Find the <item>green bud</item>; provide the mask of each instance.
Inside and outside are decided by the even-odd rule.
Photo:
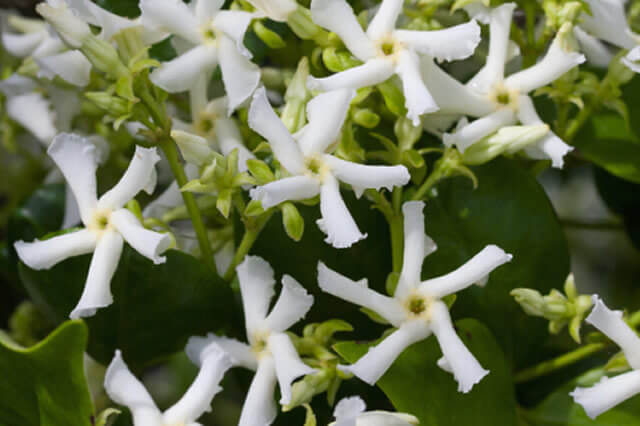
[[[247,162],[247,166],[249,170],[253,177],[257,180],[259,185],[263,185],[267,183],[271,182],[275,180],[275,176],[267,164],[262,161],[258,159],[248,159]]]
[[[291,400],[288,404],[283,407],[283,412],[287,412],[296,407],[310,402],[314,395],[325,392],[334,378],[335,376],[335,369],[324,368],[316,372],[317,373],[307,375],[293,384],[291,390],[292,395]]]
[[[142,26],[133,26],[121,30],[113,36],[113,39],[116,43],[119,52],[124,61],[130,64],[136,59],[142,56],[147,56],[147,48],[142,38]]]
[[[514,126],[507,126],[503,127],[495,133],[475,143],[465,150],[462,156],[462,160],[465,164],[472,165],[478,165],[483,164],[493,159],[503,153],[512,154],[536,142],[546,135],[549,131],[549,126],[545,124],[536,124],[538,125]]]
[[[418,140],[422,134],[423,130],[422,126],[414,126],[411,120],[404,116],[400,116],[396,121],[394,125],[394,132],[398,141],[398,144],[401,150],[406,150],[411,149]]]
[[[328,33],[312,21],[310,10],[304,7],[299,5],[296,10],[289,14],[287,18],[287,22],[290,28],[296,35],[302,39],[307,40],[313,39],[317,43],[321,45],[326,45],[328,42]]]
[[[355,123],[366,128],[374,128],[379,124],[380,120],[380,116],[370,109],[366,108],[354,108],[354,111],[352,115],[352,118]]]
[[[299,62],[296,71],[291,80],[284,95],[285,103],[281,116],[281,119],[289,131],[293,133],[301,129],[304,125],[306,117],[306,105],[311,97],[311,93],[307,87],[307,80],[309,76],[309,65],[307,57],[303,57]]]
[[[377,85],[377,87],[383,97],[385,104],[390,111],[397,116],[402,117],[406,116],[405,100],[403,92],[397,84],[394,81],[394,76],[384,82]]]
[[[181,188],[181,191],[186,191],[196,193],[210,193],[214,192],[218,189],[212,184],[203,183],[202,179],[195,179],[190,181]],[[168,221],[164,218],[163,216],[163,220]]]
[[[279,34],[270,29],[265,26],[261,20],[255,20],[252,27],[256,34],[269,48],[276,49],[282,48],[286,46],[286,44]]]
[[[129,102],[126,100],[119,97],[110,95],[105,92],[86,92],[85,94],[86,98],[113,117],[118,117],[130,114]]]
[[[108,42],[103,40],[92,34],[83,39],[80,49],[95,68],[103,72],[115,80],[130,74],[128,69],[124,64],[115,48]]]
[[[304,230],[304,220],[296,207],[291,203],[291,202],[287,202],[280,205],[280,208],[282,212],[283,225],[288,236],[295,241],[299,241],[302,237]]]
[[[519,304],[528,315],[537,316],[543,316],[544,308],[544,298],[538,291],[526,288],[515,288],[509,294],[514,297],[516,302]]]
[[[343,71],[347,69],[352,68],[361,64],[361,62],[353,58],[349,52],[345,50],[338,50],[333,47],[329,47],[322,50],[322,56],[323,62],[327,69],[333,72],[338,72]]]
[[[627,83],[634,77],[635,73],[629,67],[624,64],[621,60],[627,53],[625,50],[621,50],[610,62],[607,77],[610,81],[613,86],[618,86],[623,85]]]
[[[216,203],[216,207],[221,214],[226,218],[228,218],[232,202],[232,193],[231,189],[224,189],[218,193],[218,197]]]
[[[339,319],[331,319],[317,325],[313,330],[313,337],[317,343],[323,346],[327,346],[335,333],[339,332],[343,332],[353,331],[353,326],[347,322]]]
[[[193,164],[199,167],[207,163],[211,160],[214,151],[210,148],[206,139],[200,136],[187,132],[179,130],[171,130],[171,136],[175,141],[182,155],[186,162]]]
[[[564,292],[568,299],[572,301],[577,298],[578,294],[575,284],[574,274],[570,273],[565,281],[564,286]]]

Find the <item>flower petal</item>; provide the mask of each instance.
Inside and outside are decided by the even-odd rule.
[[[81,52],[77,50],[70,50],[59,54],[38,58],[35,59],[40,68],[44,70],[51,75],[58,75],[68,83],[81,87],[85,86],[89,83],[91,68],[91,64]]]
[[[96,147],[85,138],[74,134],[63,133],[54,138],[47,151],[48,154],[60,169],[73,193],[78,205],[82,219],[85,224],[90,222],[92,212],[95,207],[97,202],[96,195],[96,179],[95,175],[98,162]]]
[[[205,25],[209,24],[211,20],[215,18],[219,13],[224,4],[224,0],[196,0],[193,8],[195,16],[198,21],[199,25]]]
[[[153,83],[163,89],[171,93],[176,93],[189,90],[197,82],[201,75],[208,75],[213,71],[217,64],[219,56],[216,47],[209,45],[199,45],[187,51],[173,60],[164,63],[150,74],[150,78]]]
[[[275,21],[281,22],[285,22],[290,14],[297,9],[297,3],[293,0],[247,0],[252,5],[259,11],[267,17]]]
[[[154,148],[144,148],[137,146],[132,159],[126,171],[117,184],[99,198],[98,208],[103,209],[116,209],[121,207],[136,196],[139,192],[143,190],[149,194],[153,193],[155,187],[157,175],[156,176],[155,164],[161,159]]]
[[[295,176],[288,177],[260,186],[251,189],[250,195],[253,200],[258,200],[261,202],[263,209],[267,209],[288,200],[303,200],[311,198],[317,195],[320,191],[320,185],[317,180],[308,176]]]
[[[345,70],[324,78],[317,78],[310,76],[307,81],[308,88],[312,90],[323,91],[328,91],[348,88],[356,90],[361,88],[375,85],[384,82],[394,74],[394,65],[392,61],[384,58],[375,58],[366,61],[364,64]]]
[[[375,346],[369,349],[368,352],[355,363],[349,366],[338,366],[340,370],[351,373],[372,386],[379,380],[402,352],[409,346],[417,342],[427,338],[430,334],[430,330],[427,324],[421,320],[412,320],[404,323],[396,330]]]
[[[631,49],[625,57],[621,58],[621,62],[627,66],[628,68],[637,73],[640,73],[640,65],[638,62],[640,59],[640,46],[636,46],[635,48]]]
[[[8,116],[30,132],[45,145],[48,145],[57,134],[57,130],[54,123],[55,113],[52,111],[50,103],[39,93],[30,93],[12,97],[7,100],[5,105]]]
[[[590,13],[583,13],[580,15],[581,21],[580,26],[589,33],[596,37],[621,48],[627,49],[631,49],[636,46],[638,42],[633,36],[627,21],[625,10],[625,2],[617,0],[585,0],[589,7]]]
[[[200,355],[204,353],[207,348],[213,345],[220,347],[231,359],[233,365],[240,366],[255,371],[258,365],[256,357],[254,353],[248,345],[235,339],[220,336],[210,333],[205,337],[194,336],[189,338],[185,351],[188,357],[197,365],[200,359]]]
[[[246,58],[251,58],[252,54],[244,45],[244,39],[247,29],[251,22],[255,18],[255,14],[250,12],[235,10],[224,10],[217,13],[212,26],[217,30],[222,32],[228,37],[235,42],[236,49]]]
[[[495,132],[504,126],[515,123],[515,115],[512,109],[508,108],[503,108],[476,120],[458,129],[457,128],[455,133],[445,133],[443,136],[443,143],[448,147],[455,145],[462,154],[469,146],[470,146],[487,136]]]
[[[401,165],[395,166],[369,165],[365,165],[343,160],[331,155],[323,155],[323,160],[330,168],[333,175],[339,180],[352,186],[355,192],[357,197],[360,197],[363,191],[370,188],[377,190],[384,188],[391,191],[394,186],[401,187],[408,183],[410,179],[410,175],[406,167]]]
[[[488,245],[482,250],[464,264],[454,271],[442,276],[423,281],[419,288],[421,293],[426,296],[438,299],[462,290],[474,284],[484,284],[483,280],[495,269],[505,263],[512,259],[512,255],[506,253],[500,247],[493,245]]]
[[[23,34],[15,34],[6,32],[2,32],[1,37],[2,41],[2,45],[11,55],[19,58],[23,58],[29,56],[47,36],[47,31],[39,31]]]
[[[308,123],[298,140],[305,156],[309,156],[317,153],[321,153],[328,149],[339,137],[345,120],[350,107],[350,103],[355,95],[355,91],[348,89],[340,89],[317,95],[306,104]]]
[[[325,292],[349,302],[366,308],[372,310],[398,328],[405,319],[406,316],[403,308],[397,300],[379,293],[369,288],[366,279],[354,281],[338,273],[327,267],[321,260],[318,264],[318,283],[321,289]]]
[[[73,227],[77,225],[81,222],[81,217],[79,209],[78,204],[69,185],[67,183],[65,186],[65,207],[62,226],[62,229],[65,229]]]
[[[218,43],[219,53],[219,58],[223,81],[228,100],[229,115],[241,104],[250,97],[258,86],[260,79],[260,68],[252,62],[238,50],[235,42],[226,36],[221,36]]]
[[[281,395],[280,404],[285,405],[291,401],[291,390],[292,382],[297,378],[304,375],[310,374],[316,371],[302,362],[288,335],[284,333],[272,333],[268,339],[268,346],[273,357]]]
[[[74,319],[93,316],[97,309],[108,306],[113,302],[110,286],[111,280],[117,268],[121,254],[124,242],[120,234],[114,231],[106,231],[102,236],[96,245],[89,269],[83,292],[77,305],[70,314],[70,318]]]
[[[485,376],[490,372],[484,369],[460,339],[453,326],[447,307],[443,302],[437,301],[430,306],[431,314],[431,329],[437,338],[447,366],[447,371],[451,371],[455,379],[458,383],[458,391],[466,393]]]
[[[401,14],[403,6],[403,0],[383,0],[378,9],[375,15],[367,27],[366,35],[372,40],[377,40],[391,33],[395,28],[398,17]]]
[[[127,209],[122,208],[115,211],[111,214],[110,222],[118,231],[129,245],[133,247],[136,251],[154,262],[154,264],[160,264],[166,262],[166,257],[159,255],[168,249],[172,241],[169,234],[156,232],[145,229],[135,215]]]
[[[314,302],[314,298],[295,279],[288,275],[282,276],[282,290],[276,303],[265,320],[265,324],[268,329],[278,332],[284,332],[301,319],[307,314]]]
[[[595,66],[604,68],[607,67],[614,56],[610,48],[597,38],[589,34],[576,25],[573,29],[573,33],[580,46],[580,50],[584,53],[588,63]]]
[[[381,411],[370,411],[364,413],[358,417],[358,425],[362,424],[369,426],[410,426],[419,424],[419,420],[414,416],[405,413],[401,413]]]
[[[326,242],[332,245],[336,248],[347,248],[359,241],[366,238],[367,234],[362,234],[346,206],[341,196],[338,182],[334,176],[330,173],[326,173],[320,189],[320,202],[321,218],[316,221],[319,228],[327,235]]]
[[[636,334],[623,319],[621,311],[613,311],[608,308],[596,294],[592,298],[594,306],[586,320],[612,340],[622,349],[630,366],[635,369],[640,369],[640,338]]]
[[[30,78],[24,77],[16,73],[15,73],[0,81],[0,92],[4,94],[5,96],[10,97],[23,94],[27,94],[34,91],[37,87],[34,81]]]
[[[200,35],[198,31],[199,26],[195,16],[187,4],[179,0],[141,0],[139,4],[141,11],[142,22],[148,26],[177,35],[195,44],[200,44]]]
[[[587,388],[579,387],[569,394],[574,398],[576,403],[582,405],[585,411],[590,418],[594,419],[601,414],[640,392],[640,370],[635,370],[610,378],[604,377],[594,386]]]
[[[291,174],[302,174],[304,170],[304,160],[301,152],[295,141],[269,103],[264,88],[260,88],[254,93],[249,112],[248,124],[251,128],[265,138],[269,142],[271,149],[278,160]]]
[[[36,240],[33,242],[16,241],[14,246],[21,261],[31,268],[37,270],[48,269],[61,261],[71,257],[89,253],[95,249],[97,241],[94,233],[85,229],[60,235],[44,240]]]
[[[469,22],[440,30],[428,31],[398,30],[394,32],[394,36],[400,41],[407,44],[411,48],[419,52],[435,58],[440,61],[444,60],[448,61],[465,59],[472,55],[481,39],[480,34],[480,28],[474,19]]]
[[[158,218],[168,210],[183,204],[182,194],[177,184],[177,182],[173,181],[164,192],[147,205],[142,212],[144,218],[153,217]]]
[[[266,317],[269,308],[270,302],[274,294],[274,272],[269,263],[260,257],[254,256],[246,256],[244,261],[236,268],[241,292],[246,326],[247,331],[247,335],[250,339],[254,330],[261,328]]]
[[[375,56],[376,52],[374,44],[367,36],[360,25],[350,5],[345,0],[312,0],[310,9],[313,22],[322,27],[337,34],[349,50],[360,60],[365,61]]]
[[[362,413],[366,410],[366,405],[364,401],[358,396],[354,396],[342,398],[336,405],[333,414],[337,422],[348,420],[354,420]]]
[[[243,140],[235,121],[231,118],[220,118],[215,121],[214,131],[216,136],[216,140],[222,154],[226,156],[236,149],[238,150],[238,168],[240,172],[244,172],[248,170],[247,165],[247,160],[255,158],[255,155],[250,151],[247,148],[242,141]]]
[[[261,426],[270,425],[275,419],[277,415],[277,408],[274,399],[275,386],[277,382],[275,368],[275,362],[271,356],[264,356],[260,361],[256,372],[246,397],[242,410],[238,426]]]
[[[106,372],[104,384],[105,389],[110,398],[115,402],[120,405],[126,406],[132,413],[134,422],[136,426],[153,426],[162,424],[162,416],[145,387],[130,371],[122,358],[120,350],[116,350],[115,355]]]
[[[409,50],[404,50],[399,53],[398,66],[397,64],[396,71],[402,82],[405,99],[405,105],[407,109],[407,117],[412,120],[414,126],[420,126],[420,115],[438,111],[439,108],[422,78],[420,71],[420,62],[418,56],[413,52]]]

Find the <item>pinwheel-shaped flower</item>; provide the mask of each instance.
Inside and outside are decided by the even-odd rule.
[[[576,388],[571,394],[575,402],[583,406],[589,417],[594,418],[640,392],[640,339],[633,329],[623,320],[621,311],[612,311],[602,302],[598,296],[593,295],[594,308],[586,320],[598,329],[618,345],[622,350],[628,363],[633,370],[612,378],[603,377],[600,382],[589,388]]]
[[[116,270],[125,241],[141,254],[157,264],[165,262],[166,258],[159,255],[171,244],[170,236],[145,229],[133,213],[122,207],[142,190],[152,193],[156,181],[155,164],[160,159],[154,148],[148,149],[138,147],[126,172],[118,183],[98,199],[96,195],[96,175],[97,161],[95,148],[84,138],[71,134],[61,134],[56,137],[47,152],[62,172],[78,203],[82,222],[86,228],[47,239],[30,242],[19,241],[14,244],[18,255],[25,264],[34,269],[48,269],[66,258],[93,252],[85,287],[79,302],[70,315],[71,318],[92,316],[97,309],[110,305],[113,300],[110,288],[111,279]]]
[[[453,327],[447,306],[441,299],[474,284],[483,285],[490,272],[510,260],[511,256],[495,245],[489,245],[458,269],[444,276],[421,281],[421,270],[424,257],[436,249],[435,244],[424,232],[423,202],[416,201],[403,204],[404,224],[404,259],[401,274],[393,297],[382,295],[367,287],[366,279],[353,281],[330,269],[320,262],[318,266],[318,282],[323,291],[373,311],[398,329],[370,350],[353,365],[340,367],[345,371],[352,373],[369,384],[375,384],[405,348],[435,333],[444,356],[438,361],[438,366],[454,375],[460,391],[466,393],[488,373],[481,366],[457,335]]]
[[[320,207],[322,218],[317,222],[321,230],[327,234],[327,242],[338,248],[345,248],[366,237],[359,230],[348,210],[340,194],[338,180],[351,185],[359,197],[366,188],[375,188],[401,186],[407,183],[411,178],[405,166],[378,166],[364,165],[342,160],[328,153],[334,149],[354,94],[352,90],[345,89],[328,92],[317,96],[307,103],[306,107],[308,123],[297,135],[291,135],[268,102],[264,88],[259,90],[254,94],[249,113],[249,126],[268,140],[274,154],[282,166],[292,175],[251,190],[251,197],[261,201],[262,207],[266,209],[288,200],[301,200],[311,198],[320,194]]]
[[[371,411],[365,412],[366,406],[365,402],[358,396],[342,398],[335,407],[334,412],[335,421],[329,424],[329,426],[376,426],[380,425],[391,426],[407,426],[416,425],[420,422],[415,416],[404,413],[399,413],[383,411]]]
[[[565,50],[562,40],[566,29],[560,31],[551,44],[545,56],[537,64],[504,78],[505,63],[508,56],[508,47],[512,16],[516,4],[506,3],[490,11],[490,36],[489,53],[485,65],[465,86],[442,71],[431,61],[423,61],[423,76],[427,85],[432,88],[432,92],[442,114],[460,114],[480,118],[452,133],[444,134],[443,141],[447,146],[456,145],[461,152],[476,142],[506,126],[519,122],[525,125],[536,125],[542,123],[528,94],[537,88],[547,85],[584,60],[584,56],[578,53]],[[554,167],[562,167],[564,155],[573,149],[550,131],[545,137],[524,149],[528,156],[535,158],[551,158]]]
[[[260,77],[260,69],[250,61],[250,54],[243,44],[244,34],[253,17],[253,13],[240,11],[220,10],[224,2],[216,0],[195,0],[189,5],[179,0],[141,0],[140,5],[143,22],[150,27],[179,36],[181,42],[179,46],[188,48],[184,53],[153,71],[150,77],[155,84],[171,93],[190,90],[202,85],[202,81],[208,81],[213,70],[219,63],[225,88],[229,102],[228,107],[231,112],[250,96],[258,85]]]
[[[222,389],[219,385],[226,371],[232,366],[230,358],[214,343],[201,348],[199,352],[188,354],[192,362],[200,367],[198,375],[181,399],[163,413],[157,407],[142,383],[132,374],[123,360],[118,349],[106,372],[104,386],[107,393],[113,401],[128,408],[132,414],[134,426],[201,426],[196,420],[204,413],[210,410],[210,405],[213,398]]]
[[[274,272],[268,263],[260,257],[249,256],[237,268],[238,277],[243,304],[248,344],[230,338],[220,337],[211,334],[204,338],[192,337],[187,346],[187,353],[199,352],[203,346],[215,343],[230,355],[234,365],[240,366],[256,371],[245,401],[238,426],[263,426],[271,424],[277,415],[277,408],[274,401],[275,386],[278,381],[281,395],[280,403],[285,405],[291,401],[291,384],[298,377],[316,371],[302,362],[288,335],[284,332],[304,316],[313,304],[313,297],[292,277],[284,275],[282,279],[282,291],[272,310],[268,313],[271,300],[274,294]]]
[[[381,83],[397,73],[402,81],[408,117],[418,126],[420,115],[438,110],[438,106],[432,97],[428,87],[420,75],[419,54],[426,55],[447,61],[467,58],[473,53],[480,40],[480,29],[475,21],[436,31],[424,31],[402,30],[395,28],[397,19],[402,11],[403,0],[384,0],[364,33],[350,5],[344,0],[312,0],[311,5],[312,20],[318,25],[338,34],[350,52],[364,64],[325,78],[309,78],[309,88],[324,91],[346,88],[356,89]]]

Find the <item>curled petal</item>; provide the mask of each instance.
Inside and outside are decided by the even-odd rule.
[[[318,283],[321,289],[325,292],[362,307],[372,310],[395,326],[400,326],[406,317],[404,310],[400,303],[395,299],[381,294],[369,288],[366,279],[358,281],[354,281],[330,269],[324,263],[318,262]]]
[[[137,146],[132,159],[127,169],[122,177],[114,187],[101,196],[98,202],[98,208],[103,209],[116,209],[123,206],[137,195],[142,189],[149,194],[154,192],[157,174],[156,176],[155,164],[161,159],[154,148],[144,148]]]
[[[337,404],[335,408],[333,414],[337,422],[355,420],[360,414],[364,412],[366,408],[366,404],[360,397],[356,396],[342,398]]]
[[[393,363],[400,354],[409,346],[428,337],[430,334],[429,326],[422,320],[414,320],[403,323],[398,329],[388,336],[374,347],[370,348],[368,352],[354,364],[349,366],[338,366],[342,371],[349,372],[353,374],[370,385],[374,385]]]
[[[594,419],[601,414],[640,392],[640,370],[635,370],[617,376],[612,378],[603,377],[600,382],[589,388],[577,388],[570,394],[578,404],[582,405],[585,411],[590,418]]]
[[[24,34],[16,34],[5,32],[2,33],[1,37],[3,46],[11,55],[19,58],[23,58],[29,56],[47,36],[47,31],[38,31]]]
[[[278,379],[281,395],[280,404],[285,405],[291,401],[291,386],[293,381],[297,378],[312,373],[316,371],[302,362],[288,335],[284,333],[272,333],[269,337],[268,342],[268,346],[274,360],[276,373]]]
[[[314,298],[294,279],[288,275],[284,275],[282,279],[282,291],[275,305],[265,320],[265,324],[268,329],[278,332],[282,332],[288,329],[305,316],[313,304]]]
[[[418,56],[413,52],[409,50],[404,50],[399,53],[398,65],[396,71],[402,82],[405,99],[405,105],[407,109],[407,117],[412,120],[414,126],[420,126],[420,115],[437,111],[439,108],[421,77],[420,70],[420,62]]]
[[[248,345],[235,339],[220,336],[210,333],[205,337],[194,336],[189,338],[185,351],[187,355],[194,364],[200,365],[202,355],[205,354],[210,347],[219,347],[229,356],[233,365],[239,366],[256,371],[258,364],[254,353]]]
[[[97,241],[95,234],[85,229],[61,235],[45,240],[37,240],[33,242],[27,243],[23,241],[17,241],[14,246],[21,261],[31,268],[37,270],[48,269],[61,261],[71,257],[86,254],[91,252],[95,249]]]
[[[464,152],[467,148],[485,137],[495,132],[504,126],[515,123],[515,114],[511,108],[503,108],[476,120],[469,124],[457,129],[455,133],[445,133],[443,136],[443,143],[447,146],[455,145],[460,152]]]
[[[198,31],[199,26],[195,16],[186,3],[179,0],[141,0],[139,4],[141,11],[142,22],[146,25],[157,29],[175,34],[195,44],[200,44],[200,35]]]
[[[57,130],[55,126],[55,113],[52,111],[50,103],[39,93],[29,93],[12,97],[7,100],[5,105],[8,116],[30,132],[41,142],[47,146],[57,134]]]
[[[576,25],[573,29],[574,35],[580,46],[580,50],[584,53],[588,63],[595,66],[606,68],[614,56],[610,48],[597,38],[589,34]]]
[[[403,0],[384,0],[380,5],[374,17],[369,24],[367,28],[366,35],[372,40],[380,39],[393,31],[398,17],[402,11],[403,4]]]
[[[458,391],[466,393],[485,376],[490,372],[487,370],[483,369],[471,352],[466,347],[455,332],[447,307],[443,302],[438,301],[431,304],[431,329],[438,340],[441,349],[443,353],[443,357],[446,361],[446,371],[450,371],[458,383]]]
[[[156,85],[170,93],[176,93],[189,90],[202,75],[208,76],[214,69],[218,61],[218,52],[215,46],[209,45],[199,45],[187,51],[173,60],[164,63],[150,74],[151,81]]]
[[[166,257],[159,255],[168,249],[172,241],[169,235],[145,229],[135,215],[130,211],[126,209],[120,209],[115,211],[111,214],[110,221],[130,246],[132,246],[136,251],[154,262],[154,264],[160,264],[166,262]]]
[[[81,52],[77,50],[72,50],[58,54],[35,59],[42,70],[46,70],[49,76],[58,75],[68,83],[81,87],[86,86],[89,82],[91,68],[91,64]]]
[[[339,137],[350,106],[351,101],[355,95],[355,91],[348,89],[339,89],[318,95],[309,101],[306,106],[308,120],[308,124],[305,128],[299,140],[302,150],[305,156],[309,156],[318,153],[325,152]]]
[[[339,180],[352,186],[358,198],[365,189],[371,188],[378,190],[385,188],[390,191],[395,186],[401,187],[408,183],[410,176],[406,166],[395,166],[365,165],[343,160],[331,155],[324,155],[323,160],[331,169],[331,173]]]
[[[132,413],[135,425],[146,426],[154,426],[162,424],[162,415],[156,406],[151,397],[141,382],[132,374],[123,360],[120,351],[117,349],[115,355],[106,372],[104,384],[105,389],[110,398],[118,404],[126,406]]]
[[[82,295],[77,305],[71,313],[70,318],[75,319],[93,316],[97,309],[108,306],[113,302],[110,286],[111,280],[117,268],[121,254],[124,242],[120,234],[114,231],[106,231],[97,243],[92,259]]]
[[[275,370],[275,362],[271,356],[264,356],[260,361],[243,406],[238,426],[261,426],[270,425],[275,419],[277,415],[277,408],[274,399],[275,386],[277,382]]]
[[[337,34],[350,51],[358,58],[364,61],[375,56],[376,52],[374,44],[367,36],[360,25],[350,5],[344,0],[312,0],[310,8],[313,22]]]
[[[320,185],[317,180],[308,176],[295,176],[288,177],[251,189],[250,194],[252,199],[261,201],[262,207],[267,209],[288,200],[302,200],[311,198],[317,195],[320,191]]]
[[[320,190],[320,208],[322,218],[317,220],[318,227],[327,235],[326,242],[332,245],[336,248],[347,248],[359,241],[366,238],[367,234],[362,234],[346,206],[341,196],[338,182],[332,174],[326,173],[323,183]]]
[[[592,35],[607,42],[624,49],[631,49],[636,46],[638,42],[632,33],[628,24],[625,9],[625,2],[617,0],[588,0],[585,2],[589,5],[590,13],[583,13],[580,15],[581,21],[580,26]]]
[[[356,90],[364,87],[371,86],[384,82],[394,74],[394,65],[392,61],[384,58],[375,58],[366,61],[364,64],[339,72],[328,77],[321,78],[309,77],[307,83],[308,88],[312,90],[324,91],[328,91],[348,88]]]
[[[480,27],[473,19],[472,21],[441,30],[429,31],[398,30],[394,32],[394,36],[400,41],[407,44],[413,49],[421,53],[427,54],[441,61],[444,60],[448,61],[464,59],[472,55],[480,40]]]
[[[254,256],[247,256],[243,262],[236,268],[241,292],[246,325],[248,337],[251,338],[253,331],[260,328],[267,315],[270,302],[274,294],[273,288],[275,283],[274,272],[270,265],[265,260],[260,257]]]
[[[462,290],[474,284],[483,284],[485,279],[489,274],[493,270],[512,259],[512,255],[506,253],[500,247],[493,245],[488,245],[471,259],[454,271],[442,276],[424,281],[420,286],[420,292],[426,296],[438,299]]]
[[[229,115],[241,104],[250,97],[257,87],[260,81],[260,68],[239,52],[235,43],[229,37],[223,36],[219,39],[219,60],[224,84],[228,99]]]

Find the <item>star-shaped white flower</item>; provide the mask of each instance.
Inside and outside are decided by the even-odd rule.
[[[318,265],[318,282],[323,291],[350,302],[374,311],[398,329],[369,351],[353,365],[341,367],[343,371],[350,372],[371,385],[375,384],[404,350],[412,344],[425,339],[433,332],[438,340],[443,356],[438,362],[438,366],[454,375],[460,391],[466,393],[488,373],[478,362],[456,334],[446,304],[440,299],[475,284],[484,285],[490,272],[501,265],[511,260],[511,256],[495,245],[489,245],[456,270],[444,276],[421,281],[421,271],[424,257],[436,250],[435,244],[424,232],[423,201],[405,202],[402,209],[404,216],[404,260],[398,283],[393,297],[382,295],[369,288],[365,279],[356,282],[328,268],[321,261]]]
[[[274,272],[268,263],[260,257],[247,256],[242,264],[237,267],[237,271],[243,305],[248,344],[232,339],[209,334],[206,338],[194,337],[190,339],[187,348],[187,353],[200,351],[201,347],[214,343],[218,345],[229,354],[234,365],[246,368],[256,372],[246,397],[238,426],[265,426],[271,424],[277,415],[277,409],[274,399],[275,386],[278,382],[281,396],[280,403],[286,405],[291,401],[291,384],[296,378],[316,371],[301,361],[289,337],[285,332],[290,327],[306,315],[313,303],[313,297],[292,277],[284,275],[282,279],[282,290],[276,303],[269,314],[269,306],[274,293]]]
[[[250,61],[251,54],[243,45],[244,34],[254,15],[249,12],[226,10],[220,10],[224,2],[217,0],[195,0],[188,5],[180,0],[141,0],[140,5],[143,22],[150,27],[176,35],[179,39],[178,51],[182,54],[152,72],[150,77],[154,84],[172,93],[191,90],[197,87],[203,87],[202,82],[208,81],[212,72],[219,63],[228,100],[229,113],[234,110],[251,95],[258,85],[260,77],[260,68]]]
[[[594,307],[586,320],[618,345],[622,350],[628,363],[631,367],[632,371],[610,378],[604,377],[595,385],[589,388],[576,388],[571,394],[575,402],[583,406],[589,417],[594,418],[640,392],[640,338],[632,328],[623,320],[621,311],[612,311],[604,304],[598,296],[594,295],[593,299]]]
[[[383,411],[366,411],[366,404],[361,398],[357,396],[342,398],[337,404],[334,410],[335,421],[328,425],[331,426],[410,426],[419,424],[419,420],[414,416],[409,414]]]
[[[423,76],[440,108],[439,114],[459,114],[479,118],[453,133],[445,133],[443,139],[446,146],[455,145],[462,152],[471,145],[501,128],[519,122],[525,125],[536,125],[542,123],[528,94],[538,88],[549,84],[575,66],[584,62],[584,55],[566,50],[562,43],[563,29],[551,44],[545,56],[536,64],[528,68],[505,77],[505,64],[508,57],[509,36],[513,11],[516,4],[506,3],[490,11],[490,37],[489,52],[485,66],[465,85],[460,83],[441,70],[431,61],[423,61]],[[573,149],[550,131],[546,136],[537,142],[525,148],[525,152],[532,158],[541,159],[550,158],[554,167],[562,167],[565,154]]]
[[[350,184],[359,197],[366,188],[379,188],[405,185],[411,178],[405,166],[378,166],[364,165],[342,160],[330,154],[336,147],[335,143],[339,136],[354,92],[347,89],[331,91],[317,96],[306,104],[308,125],[292,136],[268,102],[264,88],[260,88],[254,95],[249,112],[249,126],[268,140],[275,156],[283,167],[292,175],[251,190],[251,197],[261,201],[262,207],[266,209],[288,200],[304,200],[320,194],[320,207],[322,218],[317,222],[321,230],[327,234],[327,242],[338,248],[346,248],[367,236],[361,233],[346,206],[340,194],[339,181]]]
[[[198,375],[181,399],[163,413],[159,410],[142,383],[132,374],[122,358],[121,351],[117,351],[106,372],[104,386],[107,393],[113,401],[128,408],[132,414],[134,426],[202,426],[196,421],[204,413],[210,411],[211,402],[214,396],[222,390],[219,385],[225,373],[232,365],[230,358],[215,343],[200,348],[199,352],[189,354],[191,361],[200,367]]]
[[[15,248],[21,260],[32,269],[48,269],[66,258],[93,252],[93,256],[82,296],[69,317],[74,318],[93,316],[97,309],[110,305],[113,301],[110,286],[111,279],[117,268],[122,249],[125,241],[137,251],[157,264],[165,262],[166,258],[159,255],[171,244],[170,236],[145,229],[133,213],[122,207],[142,190],[151,193],[156,183],[155,165],[160,159],[154,147],[149,149],[137,147],[129,167],[119,182],[98,199],[96,192],[96,177],[97,161],[95,147],[84,138],[71,134],[60,134],[53,141],[48,150],[49,155],[62,172],[78,203],[82,222],[85,228],[48,239],[28,243],[21,241],[15,242]]]
[[[309,78],[308,88],[325,91],[347,88],[356,89],[381,83],[395,74],[402,80],[407,116],[413,121],[414,125],[418,125],[420,115],[438,110],[438,106],[431,95],[429,87],[421,77],[419,64],[421,55],[449,61],[467,58],[473,53],[480,40],[480,29],[475,21],[436,31],[417,31],[396,29],[396,22],[402,11],[403,0],[384,0],[364,33],[350,5],[344,0],[311,0],[311,13],[313,21],[318,25],[338,34],[346,46],[355,57],[365,63],[325,78]]]

